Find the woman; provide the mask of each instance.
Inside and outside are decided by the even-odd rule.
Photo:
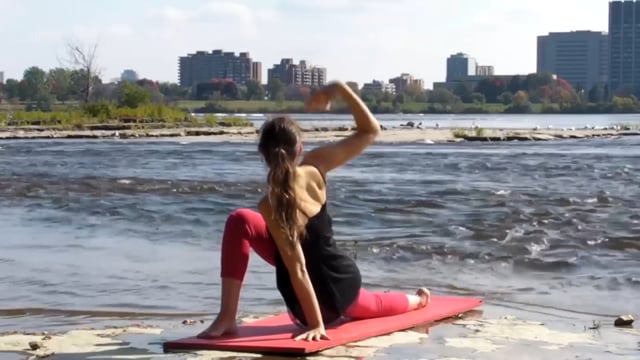
[[[216,337],[236,331],[236,317],[241,286],[247,269],[250,248],[254,249],[264,260],[275,267],[277,287],[295,321],[307,328],[296,340],[326,340],[325,325],[342,321],[395,315],[426,306],[429,302],[430,294],[426,288],[418,289],[416,295],[395,292],[373,293],[361,288],[361,275],[355,262],[338,248],[333,238],[332,221],[327,211],[326,174],[359,154],[372,143],[380,132],[380,126],[366,106],[350,88],[341,83],[332,83],[310,97],[306,105],[307,111],[328,110],[332,99],[338,95],[347,103],[358,127],[352,135],[336,143],[314,149],[300,160],[303,150],[300,128],[290,117],[279,117],[265,122],[261,130],[258,149],[268,167],[268,193],[258,204],[259,213],[248,209],[235,210],[227,219],[222,240],[221,270],[222,288],[220,312],[211,325],[197,337],[204,338]]]

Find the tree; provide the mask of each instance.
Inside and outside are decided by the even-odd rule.
[[[638,102],[635,98],[631,97],[624,97],[614,96],[612,100],[613,110],[616,113],[630,113],[637,112],[639,108]]]
[[[92,96],[93,101],[99,102],[104,101],[111,103],[112,102],[117,102],[120,98],[119,99],[120,93],[120,86],[112,83],[108,84],[99,84],[95,86],[93,91]]]
[[[461,82],[456,85],[456,86],[453,93],[460,98],[463,103],[472,103],[473,101],[472,94],[472,90],[470,86],[466,83],[465,82]]]
[[[380,97],[379,100],[381,102],[386,102],[388,103],[393,101],[394,97],[394,96],[392,93],[388,92],[382,92]]]
[[[269,98],[272,100],[276,100],[281,99],[281,101],[284,100],[284,91],[285,89],[284,85],[281,80],[276,78],[269,82],[268,86]]]
[[[159,91],[169,100],[179,100],[188,98],[190,93],[189,88],[182,87],[175,83],[164,82],[159,84]]]
[[[37,99],[49,94],[47,86],[47,75],[45,71],[35,65],[25,70],[23,74],[23,78],[20,85],[20,96],[21,100],[37,101]]]
[[[207,82],[197,84],[196,89],[195,98],[201,100],[221,100],[225,98],[227,99],[234,100],[238,99],[240,92],[238,88],[234,82],[228,79],[214,79]]]
[[[527,113],[531,111],[531,108],[528,95],[526,91],[520,90],[514,94],[512,101],[512,105],[505,109],[505,112],[512,113]]]
[[[511,93],[514,94],[521,90],[525,90],[524,83],[523,79],[518,75],[511,77],[507,86],[507,90]]]
[[[50,69],[48,75],[47,80],[50,91],[55,97],[58,101],[65,102],[69,100],[71,96],[71,73],[68,69],[61,68]]]
[[[84,72],[79,69],[75,69],[70,72],[70,96],[74,99],[80,101],[84,99],[85,87],[87,82],[87,78]]]
[[[601,84],[596,84],[589,90],[588,97],[588,101],[592,103],[601,103],[605,101],[606,99],[604,86]]]
[[[392,102],[394,106],[398,104],[405,104],[406,102],[407,95],[406,95],[403,93],[399,93],[394,97],[393,102]]]
[[[160,91],[160,87],[159,82],[144,78],[136,81],[136,84],[142,88],[148,90],[150,95],[150,100],[155,103],[162,103],[164,100],[164,95]]]
[[[485,97],[482,93],[477,92],[473,92],[475,93],[472,93],[472,97],[473,103],[478,103],[482,104],[486,102],[486,98]]]
[[[5,98],[9,100],[18,99],[20,96],[20,83],[18,80],[12,79],[7,79],[4,85],[4,90]]]
[[[411,83],[406,86],[404,90],[404,94],[406,94],[408,98],[409,99],[413,101],[417,101],[420,99],[424,99],[424,89],[419,85],[415,83]]]
[[[245,96],[246,100],[264,100],[265,91],[261,83],[255,80],[248,80],[245,84],[246,88],[246,92]]]
[[[534,93],[539,87],[546,86],[554,86],[555,82],[552,75],[549,73],[531,73],[526,76],[525,80],[521,90],[525,90],[530,93]]]
[[[558,78],[556,81],[556,85],[561,88],[568,91],[575,92],[576,90],[565,80],[561,78]]]
[[[577,98],[576,94],[573,92],[560,87],[559,87],[554,90],[552,97],[552,101],[559,104],[572,104],[576,102]]]
[[[512,103],[513,99],[513,95],[511,92],[507,91],[504,92],[498,96],[498,101],[499,101],[504,105],[508,105]]]
[[[98,44],[96,43],[92,45],[81,44],[71,41],[67,45],[67,61],[71,67],[76,68],[81,71],[83,77],[82,90],[81,94],[83,102],[88,103],[90,99],[92,90],[96,83],[96,77],[100,78],[100,71],[97,65],[97,52]]]
[[[535,94],[538,101],[545,102],[550,100],[554,92],[554,91],[550,86],[546,85],[545,86],[541,86],[537,89]]]
[[[240,92],[235,82],[231,81],[224,81],[223,84],[222,89],[222,93],[224,97],[231,100],[235,100],[239,99]]]
[[[529,99],[528,94],[524,91],[520,91],[516,92],[513,97],[512,101],[514,106],[522,107],[528,105],[529,105]]]
[[[375,103],[380,97],[381,99],[382,93],[380,92],[366,91],[361,94],[361,98],[365,103],[370,104]]]
[[[487,103],[498,103],[498,96],[502,93],[506,91],[507,87],[504,81],[498,78],[488,78],[480,81],[476,87],[475,92],[481,93],[485,98]]]
[[[433,103],[442,104],[442,105],[455,103],[461,100],[446,88],[436,88],[430,92],[428,99],[428,103]]]
[[[121,94],[120,101],[121,106],[132,108],[136,108],[142,105],[149,103],[151,99],[151,95],[149,90],[145,89],[139,85],[128,82],[122,82],[120,85],[120,90]]]

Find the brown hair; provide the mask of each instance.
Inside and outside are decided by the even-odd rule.
[[[285,235],[290,240],[292,247],[303,236],[304,228],[299,218],[298,201],[294,189],[296,172],[295,161],[298,154],[298,147],[301,142],[301,130],[293,119],[287,116],[282,116],[265,121],[261,129],[258,150],[262,155],[269,169],[267,181],[268,185],[268,198],[274,218]]]

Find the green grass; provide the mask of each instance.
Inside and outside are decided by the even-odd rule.
[[[205,113],[276,113],[280,112],[289,113],[299,113],[304,112],[304,101],[285,101],[279,102],[254,100],[250,101],[242,100],[226,100],[214,102],[191,100],[182,100],[176,102],[174,106],[168,107],[180,110],[184,112],[193,112],[199,109],[208,107]],[[400,112],[409,114],[422,113],[486,113],[497,114],[504,113],[507,106],[498,103],[470,104],[457,103],[444,105],[438,104],[409,102],[395,107],[389,102],[370,104],[371,111],[377,114],[392,113]],[[531,113],[559,113],[557,104],[547,104],[533,103],[531,107]],[[65,103],[57,103],[53,105],[53,112],[72,112],[81,110],[81,105],[77,102],[69,102]],[[12,104],[4,103],[0,105],[0,113],[9,111],[13,112],[26,110],[27,103]],[[344,105],[337,102],[334,107],[335,113],[348,113],[348,109]]]
[[[254,100],[250,101],[244,100],[227,100],[225,101],[218,101],[214,104],[227,111],[223,112],[250,113],[271,112],[289,109],[298,109],[303,112],[304,104],[302,101],[284,101],[280,102],[272,101],[264,101]],[[183,109],[195,110],[195,109],[204,107],[209,103],[208,101],[188,100],[181,101],[178,101],[176,106]]]
[[[233,113],[252,113],[285,112],[304,112],[304,101],[284,101],[280,102],[272,101],[254,101],[236,100],[232,101],[226,100],[214,102],[216,108],[210,112]],[[499,113],[503,112],[506,107],[502,104],[460,104],[452,105],[453,112],[458,112],[462,113],[466,110],[474,110],[481,109],[477,112]],[[437,104],[409,102],[404,104],[399,104],[397,111],[405,113],[423,113],[428,112],[428,108],[432,106],[437,109],[443,109]],[[185,110],[192,111],[199,108],[203,108],[211,102],[205,101],[186,100],[177,102],[176,106]],[[379,112],[396,112],[392,103],[379,103],[373,109],[385,109]],[[346,112],[346,108],[339,105],[337,108],[339,112]]]
[[[21,128],[35,127],[64,130],[111,129],[139,129],[162,128],[220,126],[228,127],[233,126],[252,126],[252,123],[243,118],[233,117],[219,118],[213,115],[209,115],[202,119],[193,116],[177,108],[156,104],[149,104],[135,108],[117,107],[111,103],[92,103],[81,108],[77,107],[71,110],[46,112],[36,111],[12,110],[12,112],[0,112],[0,128],[14,127]]]

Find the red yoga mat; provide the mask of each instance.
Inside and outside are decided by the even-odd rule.
[[[423,324],[448,318],[463,313],[481,305],[483,300],[474,298],[433,296],[430,305],[424,308],[395,316],[353,321],[331,328],[326,329],[327,335],[332,339],[312,342],[292,340],[292,335],[301,333],[301,329],[294,325],[287,314],[281,314],[268,317],[264,319],[244,323],[238,327],[238,333],[214,339],[200,339],[193,337],[164,342],[163,347],[164,352],[211,350],[219,350],[251,353],[301,355],[314,353],[349,343],[408,329]]]

